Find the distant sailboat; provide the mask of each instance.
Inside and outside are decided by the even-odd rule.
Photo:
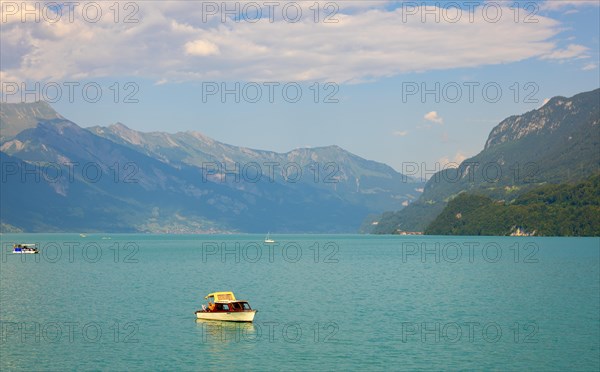
[[[270,232],[269,232],[266,237],[264,241],[264,243],[275,243],[275,240],[271,239],[270,236]]]

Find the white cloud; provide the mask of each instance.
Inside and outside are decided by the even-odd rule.
[[[408,131],[394,131],[392,134],[395,136],[403,137],[407,135],[408,135]]]
[[[590,49],[582,45],[574,44],[569,44],[566,49],[555,50],[550,53],[545,55],[540,58],[545,59],[553,59],[557,60],[579,58],[587,58],[586,52]]]
[[[458,151],[452,158],[445,156],[439,159],[438,162],[440,165],[442,169],[455,168],[457,168],[466,158],[467,160],[467,156],[465,155],[460,151]]]
[[[440,117],[436,111],[432,111],[425,114],[424,117],[425,120],[439,124],[443,124],[443,119],[441,116]]]
[[[541,4],[540,8],[543,10],[549,10],[551,11],[560,10],[566,7],[575,7],[598,6],[600,3],[596,0],[547,0]]]
[[[209,41],[203,40],[194,40],[196,41],[187,42],[184,47],[187,55],[203,56],[218,55],[220,51],[217,45]]]
[[[471,14],[465,12],[457,22],[421,22],[421,15],[409,16],[404,22],[401,9],[390,10],[384,6],[387,2],[343,2],[333,17],[338,23],[323,23],[324,16],[328,14],[321,2],[320,22],[314,22],[313,2],[302,2],[303,16],[297,23],[291,23],[283,20],[280,4],[273,19],[263,18],[254,22],[233,20],[226,17],[223,24],[220,17],[207,17],[200,2],[148,2],[133,2],[138,7],[133,15],[138,23],[123,23],[124,17],[132,11],[122,12],[120,22],[114,22],[113,2],[98,2],[103,8],[103,17],[96,23],[86,22],[81,11],[83,6],[75,7],[73,23],[65,14],[57,23],[39,22],[20,23],[20,15],[8,16],[0,36],[3,75],[30,81],[86,79],[116,76],[131,76],[171,82],[198,80],[290,81],[328,81],[346,83],[368,81],[404,73],[462,68],[509,63],[537,57],[553,59],[580,55],[585,52],[580,45],[564,51],[558,50],[554,37],[563,29],[556,20],[538,15],[536,23],[514,23],[512,17],[503,17],[496,23],[486,21],[479,10]]]
[[[598,65],[595,63],[588,63],[581,69],[585,71],[591,70],[594,70],[598,68]]]

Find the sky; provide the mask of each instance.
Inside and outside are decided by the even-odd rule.
[[[423,172],[457,163],[481,151],[491,129],[506,117],[539,108],[552,96],[569,96],[600,87],[599,65],[600,1],[479,1],[437,2],[415,1],[127,1],[29,2],[1,0],[0,5],[0,73],[2,102],[48,101],[59,113],[81,126],[108,125],[119,122],[139,131],[197,131],[224,143],[285,153],[295,148],[337,145],[364,158],[386,163],[401,172],[412,164],[419,164]]]

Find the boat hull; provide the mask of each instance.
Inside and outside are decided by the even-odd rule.
[[[197,319],[210,320],[220,321],[241,322],[252,322],[256,313],[256,310],[249,311],[229,312],[213,312],[197,311],[196,313]]]

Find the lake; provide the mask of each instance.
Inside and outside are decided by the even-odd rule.
[[[468,237],[332,235],[271,235],[277,244],[263,244],[264,235],[190,235],[38,234],[3,234],[0,270],[0,370],[161,370],[238,369],[267,370],[413,370],[417,369],[540,370],[600,370],[600,238]],[[194,313],[209,292],[230,290],[258,311],[253,324],[196,321]],[[42,253],[35,255],[11,254],[13,243],[37,243]]]

